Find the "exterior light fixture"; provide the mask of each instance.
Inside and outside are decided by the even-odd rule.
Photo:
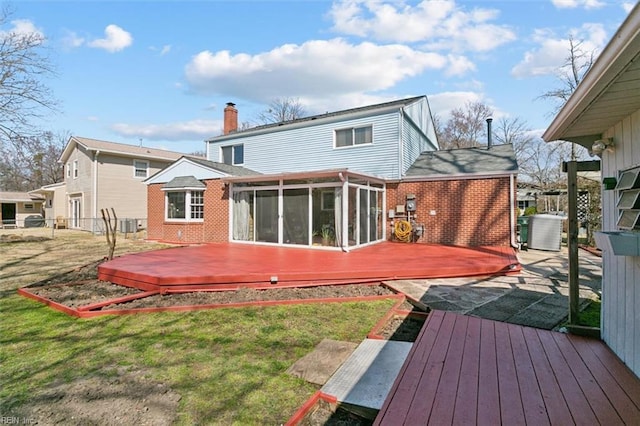
[[[594,155],[600,155],[605,151],[610,152],[614,152],[614,143],[613,138],[606,138],[604,139],[600,139],[593,142],[591,149],[591,153]]]

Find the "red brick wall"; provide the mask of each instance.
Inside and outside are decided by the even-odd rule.
[[[396,205],[405,204],[407,194],[416,194],[416,223],[424,225],[424,234],[417,242],[467,246],[481,246],[486,245],[505,246],[510,244],[510,220],[509,177],[455,180],[387,184],[387,209],[396,209]]]
[[[162,184],[148,185],[148,225],[147,234],[149,239],[154,240],[176,243],[228,242],[228,186],[217,180],[205,181],[207,187],[204,193],[205,208],[204,213],[204,222],[168,222],[164,220],[165,194],[161,189]]]

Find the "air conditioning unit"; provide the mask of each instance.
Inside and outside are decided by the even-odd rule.
[[[135,219],[124,219],[120,221],[120,232],[123,233],[133,233],[137,231],[137,224]]]

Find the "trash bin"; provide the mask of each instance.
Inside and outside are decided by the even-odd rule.
[[[529,216],[521,216],[517,218],[517,220],[519,239],[520,244],[527,244],[528,238],[528,228]]]
[[[535,249],[553,251],[560,251],[561,247],[562,237],[563,222],[565,218],[561,216],[545,214],[529,216],[527,246],[530,249]]]

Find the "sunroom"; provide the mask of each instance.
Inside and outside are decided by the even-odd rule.
[[[222,180],[229,185],[230,203],[229,240],[236,242],[259,243],[347,250],[376,243],[385,240],[385,185],[383,180],[343,169],[314,172],[301,172],[266,175],[229,177]]]

